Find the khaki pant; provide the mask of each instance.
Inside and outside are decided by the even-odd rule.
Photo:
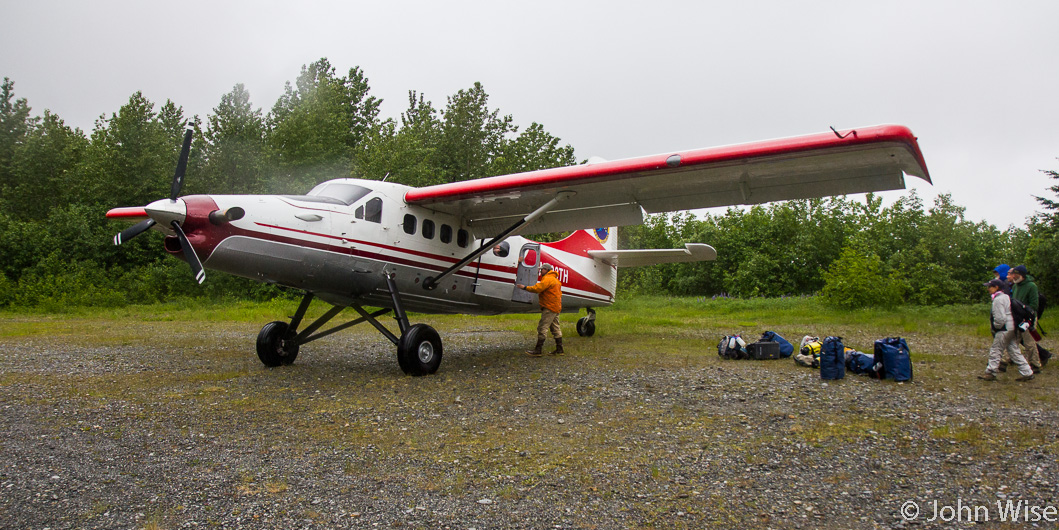
[[[1041,370],[1041,363],[1036,342],[1031,334],[1027,331],[1017,330],[1016,344],[1020,343],[1023,347],[1024,357],[1031,367]],[[1007,351],[1005,351],[1002,360],[1006,363],[1011,363],[1011,359]]]
[[[1025,376],[1033,374],[1032,370],[1029,364],[1023,356],[1016,343],[1016,331],[1005,330],[996,332],[994,336],[994,341],[989,353],[989,359],[986,372],[997,374],[1002,357],[1011,359],[1018,368],[1021,375]]]
[[[537,326],[538,339],[542,341],[546,340],[549,329],[554,338],[562,338],[562,334],[560,324],[560,314],[541,308],[541,318]]]

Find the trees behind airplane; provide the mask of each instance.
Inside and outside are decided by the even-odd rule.
[[[262,299],[277,295],[275,288],[217,274],[204,286],[194,285],[181,263],[160,252],[158,238],[142,237],[116,248],[110,241],[120,227],[102,216],[107,209],[121,205],[140,205],[166,195],[186,124],[196,129],[184,194],[303,193],[322,180],[341,177],[380,179],[420,186],[575,164],[574,150],[534,121],[524,128],[488,104],[488,94],[479,82],[446,98],[445,106],[439,109],[421,93],[409,90],[407,107],[397,119],[383,118],[365,72],[354,66],[342,75],[325,58],[307,65],[265,114],[242,84],[235,85],[205,119],[185,116],[182,107],[168,100],[158,107],[137,91],[118,111],[98,118],[90,134],[68,126],[55,114],[32,115],[28,100],[15,98],[14,83],[5,77],[0,94],[0,306],[109,305],[166,300],[179,295]],[[729,209],[725,214],[652,216],[645,225],[619,230],[625,247],[653,248],[679,246],[685,242],[706,242],[718,250],[718,261],[622,270],[621,290],[703,296],[779,296],[823,293],[831,303],[850,305],[834,290],[841,281],[859,281],[893,295],[885,303],[941,304],[980,300],[980,284],[998,262],[1028,263],[1047,291],[1059,285],[1059,264],[1047,249],[1055,249],[1055,214],[1034,216],[1025,227],[1004,229],[964,220],[964,210],[942,194],[928,210],[913,192],[886,207],[876,195],[860,201],[839,197]]]

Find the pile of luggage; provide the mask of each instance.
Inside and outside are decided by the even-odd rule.
[[[791,358],[799,365],[819,369],[821,378],[827,380],[842,379],[847,371],[877,379],[891,379],[899,382],[912,380],[913,372],[908,345],[903,338],[893,337],[876,340],[871,355],[845,346],[841,337],[830,336],[823,339],[811,336],[804,336],[797,352],[791,343],[775,332],[766,331],[759,340],[748,344],[740,335],[724,336],[718,344],[718,355],[724,359],[748,359],[761,360]]]

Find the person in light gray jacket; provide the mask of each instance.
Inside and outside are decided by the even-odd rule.
[[[993,279],[985,284],[992,298],[991,321],[991,328],[994,335],[993,345],[990,349],[987,367],[984,374],[977,376],[982,380],[995,381],[1002,357],[1007,350],[1013,363],[1018,367],[1021,376],[1015,379],[1020,382],[1033,380],[1034,376],[1032,369],[1020,351],[1016,342],[1016,330],[1011,310],[1010,297],[1002,291],[1003,283],[1000,279]]]

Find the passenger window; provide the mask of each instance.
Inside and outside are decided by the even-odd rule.
[[[452,239],[452,227],[446,224],[442,224],[440,228],[440,241],[443,243],[450,243]]]
[[[404,231],[408,234],[415,234],[417,226],[417,219],[414,215],[410,214],[406,214],[404,217],[403,227]]]
[[[422,231],[422,234],[424,238],[429,240],[434,238],[435,226],[434,222],[428,219],[424,219]]]
[[[460,229],[457,233],[457,243],[459,247],[464,248],[468,247],[469,241],[469,234],[465,229]]]
[[[365,206],[365,215],[364,219],[369,222],[381,223],[382,213],[382,205],[383,203],[381,198],[376,197],[368,201]]]
[[[506,241],[498,244],[494,246],[493,251],[493,255],[500,257],[504,257],[508,256],[510,247]]]

